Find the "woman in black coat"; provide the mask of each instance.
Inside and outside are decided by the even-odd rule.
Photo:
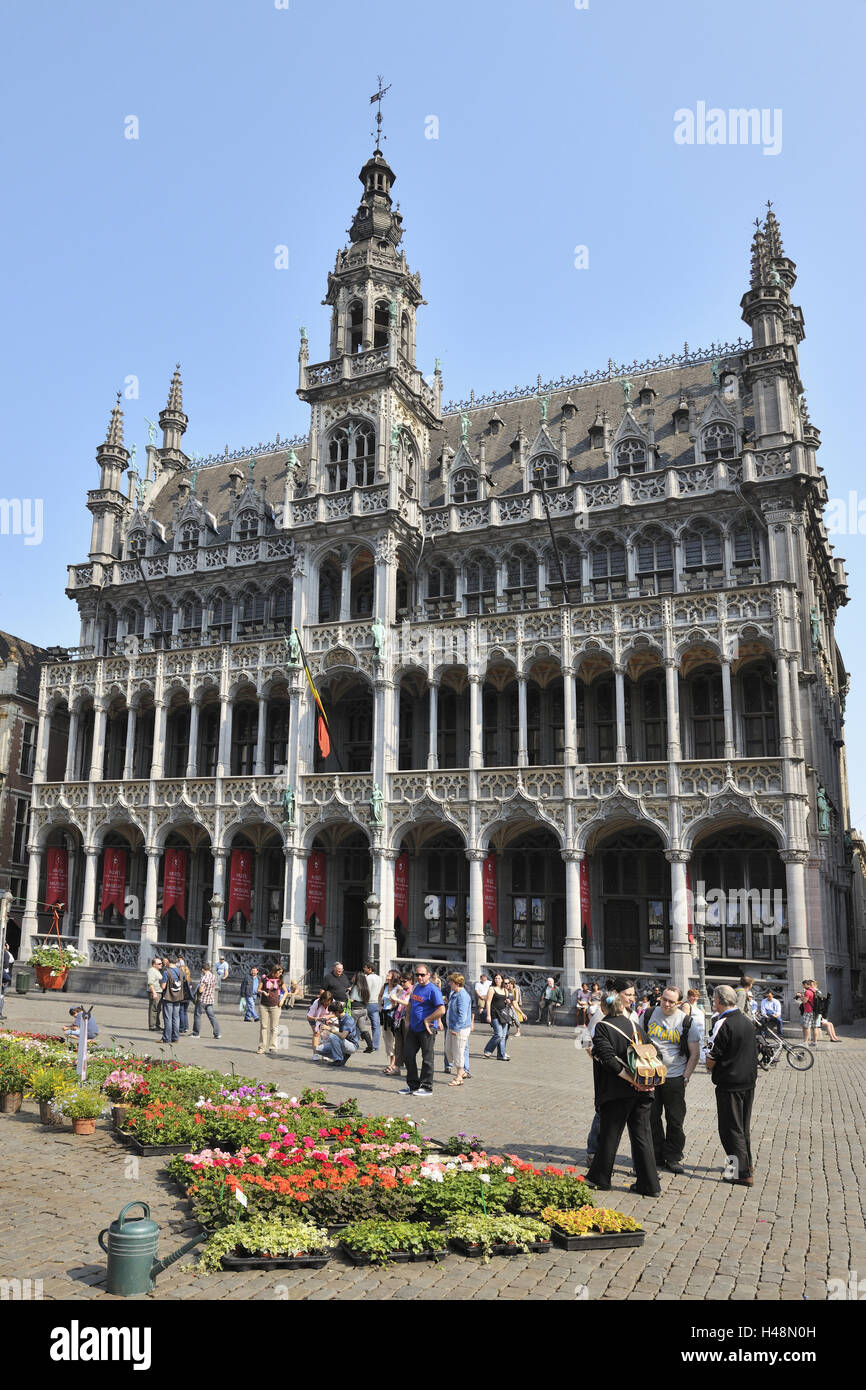
[[[654,1092],[635,1088],[627,1062],[628,1045],[636,1038],[640,1042],[648,1041],[641,1029],[630,1021],[627,1002],[619,994],[610,998],[606,1017],[596,1025],[592,1042],[596,1103],[601,1117],[596,1152],[587,1174],[587,1182],[600,1191],[610,1190],[612,1173],[618,1147],[624,1128],[628,1128],[637,1180],[630,1190],[648,1196],[659,1196],[660,1188],[650,1124]]]

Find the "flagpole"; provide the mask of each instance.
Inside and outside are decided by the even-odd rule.
[[[331,745],[331,751],[337,760],[338,770],[341,774],[345,771],[336,748],[335,742],[331,737],[331,731],[329,721],[317,689],[311,675],[305,652],[298,629],[294,627],[294,632],[297,638],[304,670],[311,690],[313,694],[316,707],[324,723]]]

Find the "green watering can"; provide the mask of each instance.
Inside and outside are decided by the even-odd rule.
[[[126,1205],[115,1222],[98,1234],[99,1245],[108,1255],[106,1291],[111,1294],[130,1296],[145,1294],[153,1290],[156,1276],[207,1238],[205,1232],[184,1244],[172,1255],[161,1261],[156,1260],[159,1226],[151,1219],[149,1205],[141,1200]],[[136,1207],[143,1208],[145,1216],[128,1220],[127,1213]]]

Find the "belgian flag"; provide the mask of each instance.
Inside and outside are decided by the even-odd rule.
[[[312,678],[298,630],[295,629],[305,674],[317,708],[317,740],[321,756],[325,759],[330,755],[331,749],[330,731],[327,716],[319,693]]]

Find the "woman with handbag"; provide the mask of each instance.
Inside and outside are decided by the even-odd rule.
[[[404,1065],[404,1045],[409,1013],[409,1009],[414,983],[412,976],[404,975],[390,991],[390,997],[394,1007],[393,1020],[393,1053],[389,1058],[389,1064],[383,1074],[390,1075],[398,1073]]]
[[[500,1061],[511,1061],[506,1051],[507,1038],[509,1033],[511,1004],[502,974],[497,971],[486,997],[485,1013],[486,1021],[492,1025],[493,1035],[487,1044],[482,1055],[489,1060],[498,1049]]]
[[[664,1080],[664,1066],[652,1058],[657,1054],[640,1029],[629,1019],[629,1004],[619,993],[606,997],[608,1012],[596,1025],[592,1041],[596,1104],[600,1115],[600,1127],[595,1154],[587,1174],[587,1184],[600,1191],[610,1191],[614,1163],[624,1128],[628,1127],[637,1182],[629,1190],[646,1196],[659,1196],[661,1191],[654,1152],[650,1121],[654,1089],[650,1082]]]

